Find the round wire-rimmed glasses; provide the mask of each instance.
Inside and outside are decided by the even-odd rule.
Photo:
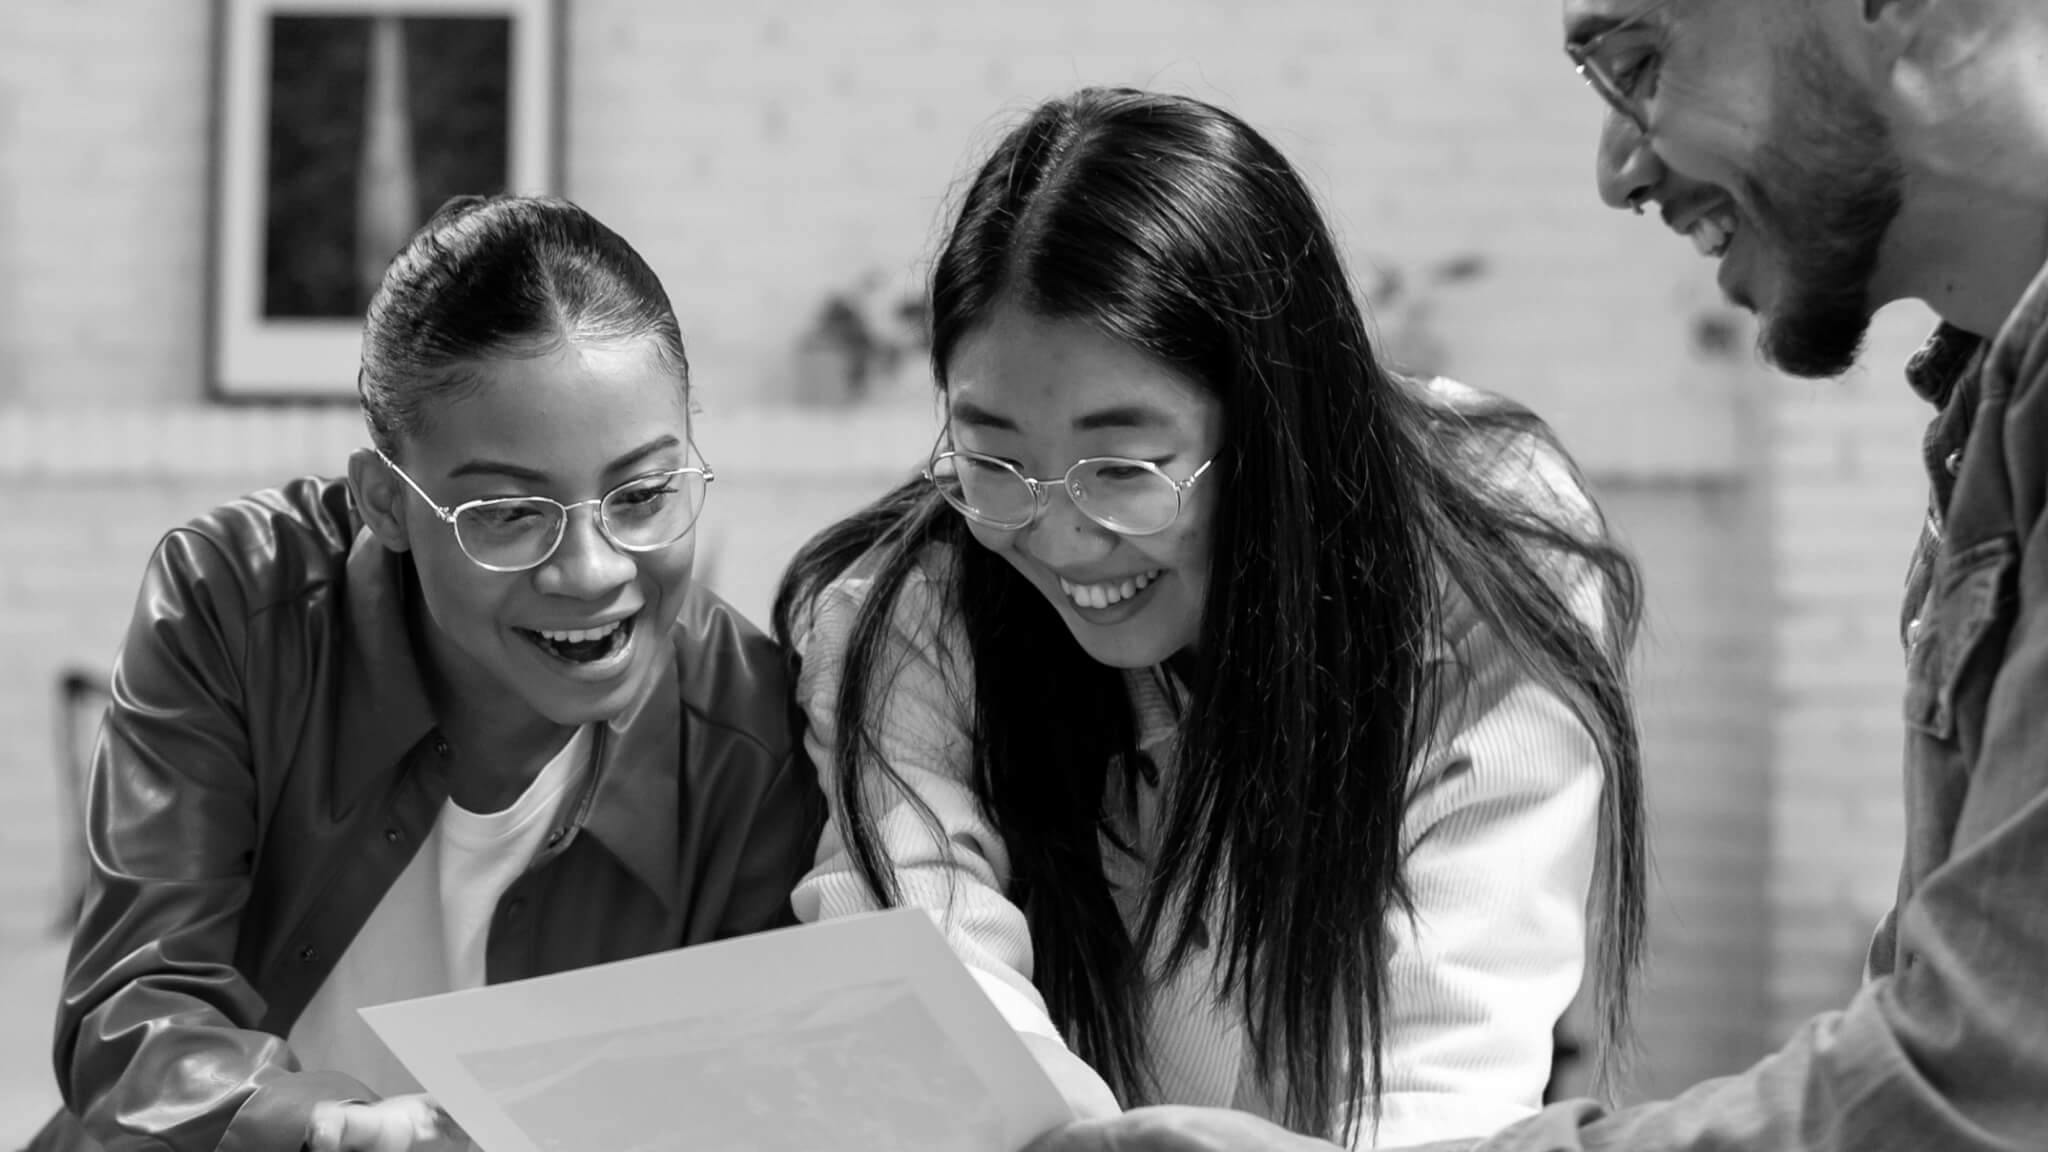
[[[1075,507],[1092,521],[1123,536],[1149,536],[1164,530],[1179,517],[1185,494],[1208,470],[1215,460],[1206,461],[1184,481],[1173,479],[1153,462],[1121,457],[1093,457],[1076,461],[1062,477],[1047,479],[1030,478],[1006,460],[970,451],[948,450],[936,453],[923,473],[949,503],[971,521],[1002,530],[1018,531],[1034,522],[1047,506],[1053,489],[1064,488]]]
[[[1673,4],[1677,0],[1655,0],[1597,34],[1565,46],[1565,51],[1581,78],[1615,111],[1631,124],[1641,136],[1649,135],[1648,115],[1641,101],[1625,88],[1599,53],[1602,45],[1612,36],[1637,27],[1650,15]]]
[[[593,505],[599,531],[614,548],[633,554],[655,551],[679,542],[694,528],[715,475],[708,464],[648,473],[623,482],[602,497],[565,504],[544,496],[484,498],[445,508],[382,451],[372,447],[380,459],[415,492],[453,532],[461,550],[476,565],[490,571],[508,573],[528,570],[547,562],[559,548],[572,510]]]

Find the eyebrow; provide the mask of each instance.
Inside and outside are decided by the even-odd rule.
[[[1566,49],[1582,49],[1592,42],[1614,31],[1645,24],[1652,15],[1671,6],[1673,0],[1645,0],[1631,11],[1617,15],[1612,13],[1583,15],[1573,20],[1567,30]]]
[[[457,466],[448,473],[450,478],[474,475],[502,477],[537,484],[546,482],[550,477],[544,472],[512,463],[487,459],[471,459]],[[612,474],[622,471],[660,451],[680,446],[681,441],[672,434],[664,434],[612,460],[605,468],[605,473]]]
[[[1080,430],[1157,428],[1171,424],[1170,419],[1157,409],[1139,405],[1124,405],[1090,412],[1075,421],[1076,428]]]
[[[1581,48],[1609,32],[1633,22],[1634,16],[1590,15],[1576,18],[1571,25],[1565,42],[1567,48]]]
[[[1168,416],[1155,408],[1134,404],[1127,404],[1091,411],[1076,419],[1073,426],[1078,430],[1087,431],[1110,429],[1135,429],[1164,427],[1172,423]],[[990,411],[970,401],[964,400],[953,405],[952,418],[961,424],[1003,431],[1017,431],[1017,424],[1007,417]]]
[[[954,421],[972,426],[1013,432],[1017,430],[1016,424],[1008,418],[992,412],[970,401],[962,400],[952,404],[951,416]]]

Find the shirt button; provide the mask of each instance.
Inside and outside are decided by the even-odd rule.
[[[435,753],[444,758],[450,756],[450,748],[445,739],[440,738],[436,738],[434,746]]]
[[[506,911],[508,919],[519,917],[523,912],[526,905],[525,897],[514,897],[507,905]]]
[[[396,843],[400,841],[402,837],[401,831],[395,827],[387,827],[383,833],[385,839],[391,843]]]
[[[1906,631],[1906,639],[1909,646],[1917,643],[1922,629],[1922,620],[1916,617],[1908,623]]]
[[[545,844],[549,847],[553,847],[559,845],[565,837],[566,830],[562,828],[556,828],[550,833]]]
[[[316,951],[311,945],[304,945],[299,949],[297,954],[299,959],[303,962],[310,962],[316,957]]]
[[[1959,474],[1962,458],[1961,450],[1950,452],[1944,461],[1944,466],[1949,475],[1954,476]]]

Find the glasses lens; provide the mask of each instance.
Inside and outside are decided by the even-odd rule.
[[[457,513],[454,525],[458,542],[470,559],[488,568],[514,570],[533,566],[544,560],[560,537],[564,515],[562,507],[550,501],[534,499],[503,499],[467,507]]]
[[[936,460],[931,469],[932,478],[942,495],[959,510],[971,517],[996,526],[1020,526],[1029,522],[1035,511],[1036,499],[1029,486],[1015,470],[997,460],[949,452]]]
[[[672,544],[690,532],[702,509],[708,488],[702,473],[693,469],[675,471],[636,479],[610,492],[601,505],[605,524],[614,540],[622,547],[634,550],[650,550]]]
[[[1179,492],[1173,481],[1154,466],[1144,461],[1109,458],[1086,461],[1070,477],[1072,496],[1080,509],[1098,522],[1118,532],[1137,535],[1156,533],[1171,524],[1179,512]]]
[[[1600,62],[1590,57],[1578,57],[1577,72],[1607,105],[1626,120],[1640,128],[1643,120]]]

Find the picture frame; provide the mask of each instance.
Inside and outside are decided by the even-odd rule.
[[[364,310],[384,269],[420,224],[448,197],[465,193],[549,194],[561,189],[561,0],[215,0],[216,57],[206,356],[210,394],[222,402],[354,402]]]

